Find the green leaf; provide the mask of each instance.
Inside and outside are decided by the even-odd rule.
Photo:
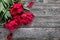
[[[14,2],[21,2],[21,0],[14,0]]]
[[[4,0],[2,0],[2,3],[5,9],[9,6]]]
[[[1,1],[0,4],[0,25],[4,25],[4,23],[5,23],[12,18],[10,14],[9,9],[10,4],[8,3],[11,3],[11,0],[10,1],[6,0],[7,1],[3,0],[2,1],[0,0]]]
[[[0,3],[0,13],[3,9],[4,11],[4,7],[2,3]]]
[[[9,7],[10,6],[15,2],[12,0],[8,0]]]
[[[8,0],[3,0],[7,3],[8,3]]]
[[[1,20],[3,16],[1,15],[3,15],[3,11],[1,11],[0,14],[0,20]]]
[[[7,20],[9,16],[11,19],[11,15],[9,11],[7,11],[4,16]]]
[[[4,12],[2,10],[0,13],[0,25],[2,25],[6,22],[4,17],[3,16]]]
[[[25,4],[27,2],[23,1],[22,0],[22,4]]]
[[[26,7],[24,7],[25,12],[26,11],[29,11],[30,9]]]
[[[4,12],[2,11],[0,12],[0,25],[4,25],[4,23],[6,23],[8,20],[11,20],[12,17],[11,17],[10,12],[8,11],[4,14]],[[3,15],[4,14],[4,15]]]
[[[0,0],[1,3],[3,1],[1,0]]]

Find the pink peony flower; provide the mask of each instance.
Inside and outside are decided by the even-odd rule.
[[[11,31],[13,31],[18,28],[18,22],[17,24],[16,20],[12,20],[8,22],[3,26],[6,28]]]
[[[20,3],[16,3],[12,5],[10,9],[10,12],[12,16],[14,16],[18,14],[21,14],[24,10],[23,5]]]

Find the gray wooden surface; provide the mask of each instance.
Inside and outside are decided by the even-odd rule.
[[[26,0],[27,2],[27,3],[31,1],[34,1],[35,3],[33,7],[32,7],[30,11],[35,15],[34,21],[30,24],[23,26],[19,26],[18,30],[17,30],[13,32],[14,36],[13,34],[13,39],[11,40],[60,40],[60,0]],[[6,40],[6,37],[9,33],[10,32],[6,29],[2,27],[0,27],[0,40]]]

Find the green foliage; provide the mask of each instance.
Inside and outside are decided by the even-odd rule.
[[[25,4],[25,1],[22,1],[22,4]]]
[[[24,8],[25,12],[29,11],[31,9],[29,9],[25,7]]]
[[[2,3],[5,9],[8,7],[8,4],[3,0],[2,1]]]
[[[11,1],[5,0],[1,0],[0,3],[0,25],[4,25],[4,23],[6,23],[10,18],[11,20],[11,16],[9,10],[10,7],[13,3],[10,4]]]
[[[0,13],[0,25],[3,25],[4,24],[6,19],[5,18],[3,15],[4,13],[2,10]]]
[[[16,2],[20,2],[24,4],[25,4],[25,1],[19,0],[0,0],[0,25],[4,25],[4,23],[5,23],[9,20],[13,18],[11,16],[9,10],[11,6],[12,5]],[[28,11],[28,9],[24,9],[27,11]]]
[[[16,0],[13,2],[21,2],[21,0]]]
[[[2,0],[0,0],[1,3]]]
[[[1,2],[0,5],[0,12],[4,10],[3,4]]]

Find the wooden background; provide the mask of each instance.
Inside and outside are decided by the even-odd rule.
[[[25,26],[21,26],[18,28],[19,29],[13,32],[14,36],[13,34],[13,39],[11,40],[60,40],[60,0],[26,0],[27,5],[30,1],[34,1],[35,3],[33,7],[32,6],[31,11],[35,16],[35,18],[33,22],[31,22],[33,23]],[[10,32],[6,29],[1,27],[0,30],[0,40],[6,40],[6,37],[9,33]]]

